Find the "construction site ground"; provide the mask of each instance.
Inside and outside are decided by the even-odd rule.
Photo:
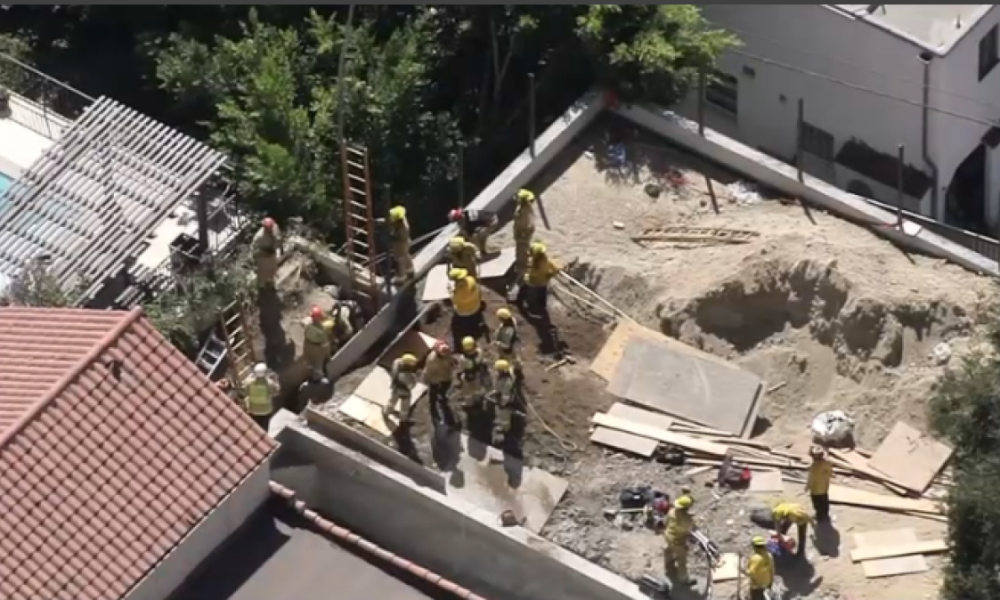
[[[992,293],[992,281],[940,260],[908,254],[863,227],[786,199],[774,198],[729,173],[613,121],[580,138],[532,185],[539,194],[537,235],[571,274],[639,322],[752,371],[774,390],[762,398],[755,439],[803,453],[810,443],[809,423],[820,411],[842,409],[855,419],[858,446],[873,450],[898,420],[924,429],[927,396],[948,363],[931,352],[946,343],[953,363],[977,343],[977,314],[983,298]],[[577,362],[549,370],[555,359],[538,351],[539,335],[523,323],[526,396],[532,407],[523,447],[525,463],[568,479],[569,487],[541,535],[613,571],[633,579],[663,572],[662,537],[640,526],[624,527],[602,516],[603,509],[617,506],[620,491],[626,486],[651,485],[674,495],[683,484],[693,486],[699,525],[727,552],[745,551],[750,536],[762,532],[747,520],[751,510],[781,496],[809,503],[800,486],[785,482],[785,494],[717,493],[707,486],[711,472],[690,479],[682,474],[690,467],[675,467],[614,452],[589,443],[590,418],[618,401],[606,391],[607,382],[588,369],[615,324],[604,312],[570,296],[569,291],[598,307],[602,304],[578,289],[559,285],[549,302],[554,324]],[[782,565],[779,572],[788,599],[936,598],[941,558],[929,555],[930,572],[869,580],[848,555],[857,533],[912,527],[920,540],[943,537],[946,523],[880,511],[833,506],[836,534],[809,545],[809,564]],[[744,243],[636,243],[630,239],[646,230],[668,226],[736,229],[756,233]],[[301,346],[301,318],[321,293],[312,288],[301,291],[284,318],[289,344]],[[412,454],[434,468],[426,397],[416,409]],[[336,407],[371,370],[366,366],[338,380],[334,398],[319,410],[338,419]],[[431,336],[446,336],[448,310],[420,328]],[[491,290],[486,293],[490,326],[503,297]],[[734,583],[718,584],[715,598],[735,598]],[[692,552],[692,574],[703,579],[706,569],[697,552]],[[499,247],[511,243],[508,229],[493,238]],[[868,484],[838,476],[837,482],[864,489]],[[709,179],[717,197],[718,215],[706,190]]]

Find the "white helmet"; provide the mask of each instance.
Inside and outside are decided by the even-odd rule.
[[[253,368],[253,375],[258,378],[266,377],[268,369],[265,363],[256,363]]]

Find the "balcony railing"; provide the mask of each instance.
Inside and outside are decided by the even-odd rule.
[[[43,73],[10,55],[0,52],[0,86],[12,92],[12,109],[8,118],[37,133],[50,139],[57,139],[63,130],[88,106],[96,100],[92,97]]]

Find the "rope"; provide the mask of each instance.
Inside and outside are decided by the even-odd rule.
[[[543,429],[557,441],[561,450],[567,453],[575,453],[581,448],[573,442],[566,440],[559,435],[541,416],[531,403],[525,402],[534,419],[542,425]],[[549,453],[551,454],[562,462],[567,462],[569,458],[568,454],[553,452],[549,448]]]

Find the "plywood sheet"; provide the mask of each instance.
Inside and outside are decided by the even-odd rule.
[[[879,447],[869,462],[869,466],[893,479],[894,483],[922,494],[951,457],[952,449],[946,445],[902,422],[897,422],[892,430]]]
[[[437,339],[416,330],[410,330],[388,349],[379,364],[381,366],[387,369],[391,368],[392,362],[406,353],[411,353],[419,360],[423,360],[433,347]]]
[[[479,266],[479,278],[483,280],[505,276],[514,264],[516,253],[514,248],[505,248],[499,253],[482,262]]]
[[[449,282],[447,274],[448,269],[447,265],[440,264],[431,268],[424,279],[424,286],[421,298],[423,302],[430,302],[449,299],[451,295],[449,288]]]
[[[679,351],[672,345],[659,340],[633,339],[627,342],[616,373],[608,387],[610,393],[662,412],[740,436],[747,434],[752,427],[762,383],[758,377],[746,371]]]
[[[668,415],[625,404],[620,402],[614,404],[607,412],[609,415],[634,422],[667,430],[675,423],[675,419]]]
[[[869,546],[853,549],[850,554],[852,562],[858,562],[868,560],[913,555],[945,552],[948,548],[948,543],[943,539],[912,542],[904,544]]]
[[[601,427],[596,427],[590,438],[591,442],[647,458],[651,457],[659,444],[656,440],[639,436],[622,431]]]
[[[719,565],[713,568],[712,575],[713,582],[717,583],[735,580],[739,578],[739,555],[735,553],[725,553],[721,555]]]
[[[913,555],[909,556],[868,560],[861,562],[866,578],[876,578],[929,571],[929,566],[923,555]],[[875,547],[885,543],[892,545],[914,543],[918,541],[917,535],[913,529],[899,529],[858,533],[854,534],[855,548]]]
[[[782,476],[781,472],[777,470],[762,470],[760,471],[754,471],[748,488],[750,492],[769,493],[778,492],[782,492],[784,488]]]
[[[834,484],[830,486],[829,494],[831,503],[849,505],[900,512],[922,513],[936,515],[942,514],[941,509],[936,502],[926,500],[901,498],[859,490]]]
[[[373,403],[381,407],[387,404],[391,396],[391,378],[388,370],[380,366],[375,366],[369,374],[358,386],[354,391],[354,395]],[[421,383],[417,383],[412,391],[412,402],[416,403],[426,391],[426,386]]]
[[[728,446],[709,441],[686,436],[682,434],[632,422],[602,413],[596,413],[592,419],[596,425],[628,432],[637,435],[654,439],[661,442],[714,456],[725,456],[729,450]]]
[[[374,405],[356,395],[351,395],[338,407],[338,411],[348,417],[358,422],[363,423],[368,419],[369,411]]]
[[[551,513],[566,491],[569,482],[540,469],[524,467],[523,462],[494,448],[485,446],[461,434],[461,444],[462,450],[456,470],[460,472],[460,476],[453,472],[447,478],[447,495],[460,497],[481,508],[499,515],[505,510],[511,510],[520,519],[525,519],[524,527],[536,533],[543,528]],[[473,456],[485,456],[481,461]],[[516,488],[510,485],[516,481]],[[476,447],[470,449],[470,443]]]

